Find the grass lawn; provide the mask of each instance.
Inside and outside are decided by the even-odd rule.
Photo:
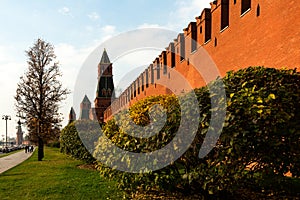
[[[18,166],[5,172],[0,175],[0,200],[9,199],[36,199],[40,200],[45,199],[70,199],[74,200],[81,199],[122,199],[123,195],[116,187],[116,183],[114,182],[108,181],[101,178],[98,172],[90,169],[80,169],[76,166],[83,164],[83,162],[70,158],[63,154],[61,154],[57,148],[49,148],[45,147],[45,158],[42,162],[37,161],[37,151],[33,152],[33,156]]]

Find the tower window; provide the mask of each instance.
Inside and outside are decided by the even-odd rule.
[[[154,69],[152,64],[150,68],[151,70],[151,84],[154,84]]]
[[[171,45],[171,66],[172,68],[175,67],[175,48],[173,42]]]
[[[251,9],[251,0],[242,0],[241,3],[241,15],[242,15],[247,12],[247,11]]]
[[[207,41],[211,40],[211,12],[209,10],[205,10],[205,37],[204,35],[205,39],[205,42],[209,42]]]
[[[138,77],[137,82],[137,86],[138,94],[140,94],[140,79]]]
[[[229,0],[222,0],[221,3],[221,30],[222,30],[228,26],[229,26]]]
[[[214,45],[216,48],[217,44],[217,38],[215,37]]]
[[[167,58],[166,51],[163,51],[163,74],[167,74]]]
[[[131,101],[130,100],[130,90],[131,89],[127,90],[127,102]]]
[[[136,97],[136,81],[134,81],[134,97]]]
[[[180,39],[180,61],[183,61],[185,57],[185,39],[183,34],[181,34]]]
[[[202,34],[202,26],[200,26],[200,34]]]
[[[131,84],[130,91],[130,96],[132,100],[133,98],[133,89],[132,88],[133,86]]]
[[[191,44],[191,52],[194,52],[197,48],[197,28],[196,23],[192,23],[191,30],[191,39],[192,37]]]
[[[148,78],[149,74],[148,69],[146,69],[146,88],[150,87],[149,86],[149,76]]]
[[[143,73],[141,78],[142,84],[142,91],[144,91],[144,77],[145,73]]]
[[[167,73],[167,65],[165,63],[163,66],[163,74],[166,75]]]
[[[157,69],[156,67],[157,73],[157,80],[161,79],[160,78],[160,63],[158,61],[157,65]]]
[[[258,18],[260,15],[260,5],[258,3],[256,15]]]

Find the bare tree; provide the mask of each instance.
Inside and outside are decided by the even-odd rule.
[[[59,105],[61,101],[66,99],[67,94],[69,94],[69,90],[63,87],[58,78],[62,76],[57,61],[55,61],[56,57],[53,45],[42,40],[43,39],[38,39],[28,51],[25,51],[27,55],[28,71],[20,78],[20,82],[18,83],[15,98],[16,102],[15,106],[18,113],[18,117],[21,117],[25,122],[29,131],[30,140],[36,142],[38,145],[38,160],[41,161],[44,156],[44,142],[50,139],[57,136],[57,127],[59,127],[62,120],[61,114],[59,112]]]

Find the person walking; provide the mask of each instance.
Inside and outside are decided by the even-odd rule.
[[[31,145],[30,148],[30,153],[32,153],[34,149],[33,145]]]

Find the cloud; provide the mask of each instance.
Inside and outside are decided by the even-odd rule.
[[[137,27],[140,29],[143,28],[165,28],[157,24],[151,24],[145,23]]]
[[[97,14],[99,13],[93,12],[91,13],[86,16],[90,17],[88,18],[94,21],[99,19],[101,17]]]
[[[71,16],[72,18],[72,15],[69,8],[68,7],[65,7],[58,9],[58,12],[63,15],[67,16]]]
[[[83,96],[86,93],[91,100],[95,95],[97,71],[97,64],[100,60],[103,48],[106,48],[110,59],[113,64],[113,70],[115,87],[125,90],[129,83],[130,83],[154,60],[176,35],[176,32],[169,31],[164,29],[156,28],[147,28],[143,29],[138,29],[113,35],[115,36],[103,42],[99,42],[100,46],[97,47],[96,51],[92,52],[86,62],[82,65],[83,67],[78,76],[79,83],[75,85],[74,102],[75,110],[79,111],[78,107]],[[113,31],[108,26],[104,28],[108,32]]]
[[[1,114],[10,115],[12,120],[8,122],[8,137],[15,137],[15,133],[16,129],[15,130],[17,120],[14,106],[15,102],[14,97],[16,93],[17,83],[19,82],[19,78],[25,70],[27,66],[24,54],[24,51],[20,51],[21,47],[15,47],[8,45],[7,46],[1,45],[0,48],[0,93],[2,94],[1,101],[2,106],[1,109]],[[0,132],[1,139],[2,141],[2,135],[5,129],[5,123],[0,123],[0,130],[3,132]]]
[[[195,21],[195,17],[200,15],[203,9],[206,8],[210,8],[210,4],[211,0],[196,0],[186,1],[176,0],[175,3],[176,7],[174,11],[170,13],[170,17],[168,25],[169,28],[177,30],[181,30],[187,26],[191,21]]]
[[[59,61],[61,67],[61,71],[63,72],[64,81],[63,79],[64,84],[72,90],[74,86],[75,80],[81,66],[90,53],[96,48],[96,44],[86,47],[77,48],[74,46],[70,44],[64,43],[60,43],[56,45],[55,46],[55,52],[57,56],[57,60]]]
[[[85,27],[86,31],[91,32],[93,32],[95,28],[92,26],[89,25]]]
[[[112,25],[107,25],[103,27],[102,30],[104,33],[105,34],[111,34],[115,33],[116,27]]]
[[[116,33],[116,27],[112,25],[107,25],[101,28],[101,32],[102,36],[100,42],[106,41],[107,40],[115,35],[116,35],[117,31]]]
[[[78,118],[79,116],[79,102],[74,102],[74,87],[83,64],[87,58],[94,50],[99,44],[98,42],[95,42],[90,45],[78,48],[71,44],[67,43],[60,43],[55,45],[55,54],[57,55],[57,59],[60,65],[60,69],[63,75],[63,77],[61,80],[64,86],[71,90],[71,94],[69,94],[67,98],[63,103],[59,112],[63,113],[64,120],[62,123],[63,126],[67,124],[68,116],[71,107],[73,106]],[[93,63],[92,66],[95,75],[91,81],[96,81],[97,77],[97,63]],[[94,90],[92,95],[87,94],[91,101],[94,97]],[[80,96],[78,101],[82,101],[83,96]]]

